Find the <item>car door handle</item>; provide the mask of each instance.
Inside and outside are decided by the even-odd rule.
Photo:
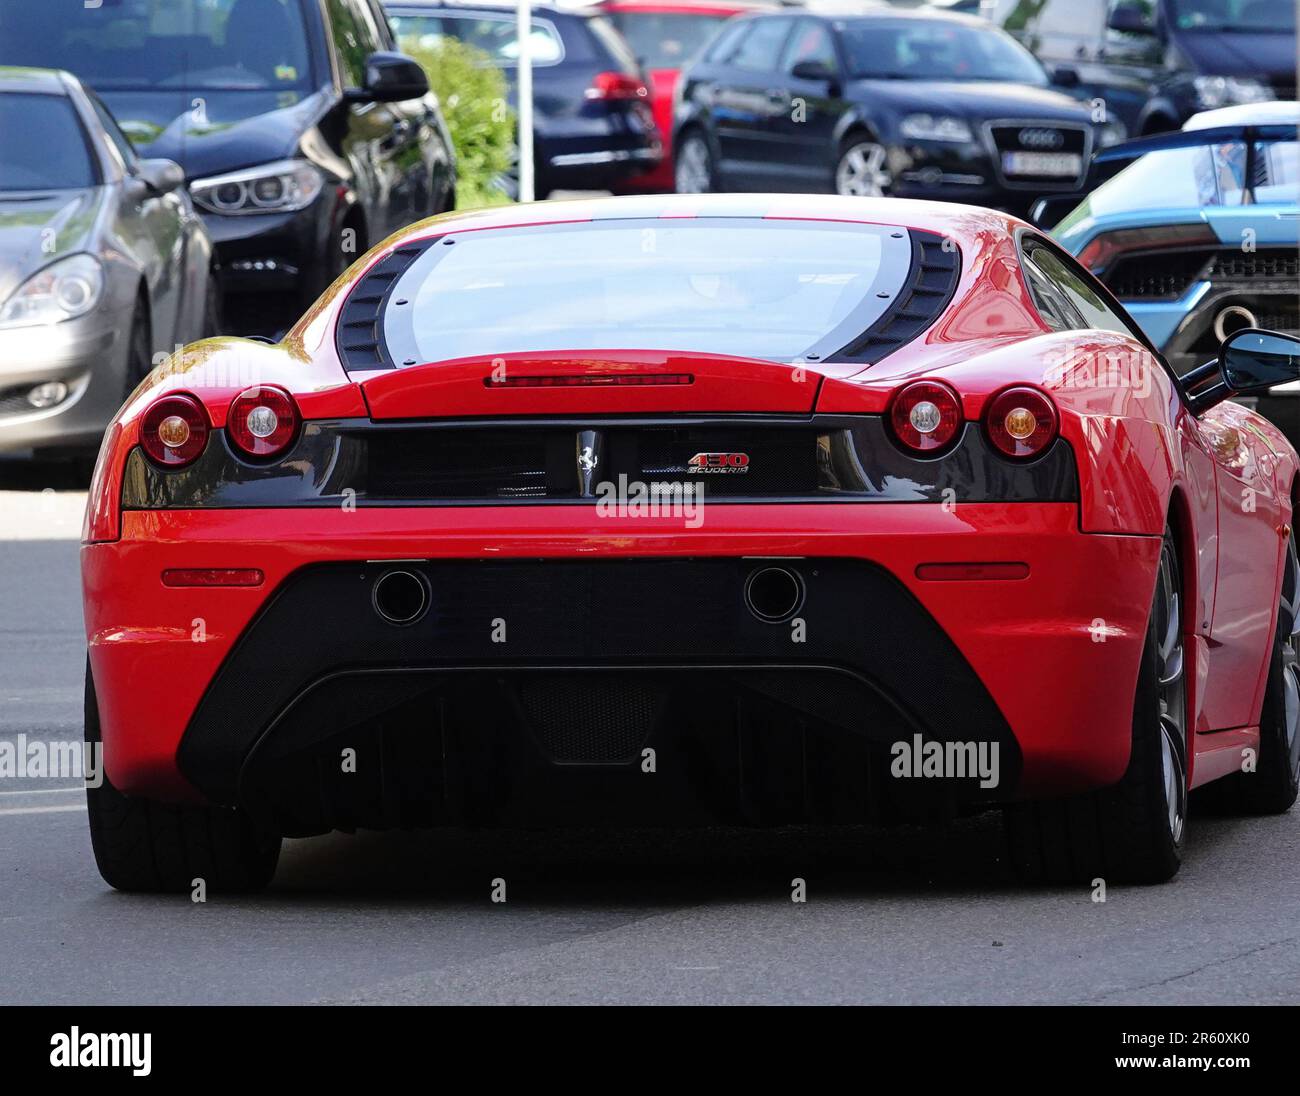
[[[785,88],[770,88],[766,90],[766,97],[769,102],[775,105],[784,106],[790,102],[790,93]]]

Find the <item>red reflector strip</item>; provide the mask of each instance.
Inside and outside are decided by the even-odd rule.
[[[1029,574],[1029,565],[1025,563],[1007,562],[997,563],[931,563],[918,565],[915,570],[916,577],[922,580],[943,581],[1017,580],[1027,578]]]
[[[693,384],[693,374],[617,374],[553,375],[518,376],[499,378],[488,377],[484,379],[485,386],[491,388],[527,388],[550,387],[684,385]]]
[[[168,587],[249,587],[262,585],[264,578],[263,571],[256,569],[228,569],[170,569],[162,572],[162,584]]]

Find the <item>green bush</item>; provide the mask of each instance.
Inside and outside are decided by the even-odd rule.
[[[457,209],[510,203],[508,196],[491,184],[494,179],[511,169],[516,127],[515,112],[509,107],[506,79],[485,52],[451,38],[442,38],[432,45],[421,44],[417,38],[407,37],[401,47],[422,65],[439,100],[456,152],[458,169]]]

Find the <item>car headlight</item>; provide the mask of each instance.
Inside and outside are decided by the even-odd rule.
[[[1225,106],[1268,101],[1274,97],[1268,85],[1256,79],[1237,77],[1211,76],[1198,76],[1193,78],[1193,85],[1196,92],[1199,106],[1204,109],[1212,109]]]
[[[1128,136],[1127,126],[1120,120],[1112,119],[1099,125],[1096,132],[1098,148],[1105,148],[1123,142]]]
[[[323,175],[315,165],[303,160],[285,160],[218,176],[195,180],[190,185],[191,196],[199,206],[213,213],[238,215],[296,211],[307,207],[319,194],[324,183]]]
[[[19,327],[55,323],[81,316],[94,309],[102,296],[104,281],[103,271],[99,261],[89,254],[76,254],[50,264],[29,278],[12,293],[0,310],[0,327]]]
[[[907,139],[953,142],[967,142],[973,139],[969,125],[961,118],[920,113],[905,116],[900,123],[900,134]]]

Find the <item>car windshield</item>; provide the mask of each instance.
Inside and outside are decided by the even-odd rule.
[[[301,0],[103,0],[97,5],[84,0],[27,0],[0,4],[0,64],[67,69],[98,90],[147,90],[159,88],[301,92],[310,90],[312,73]]]
[[[952,81],[978,80],[1014,82],[1044,87],[1048,82],[1044,69],[1032,55],[1004,32],[942,21],[919,20],[846,20],[836,24],[851,75],[858,78]]]
[[[1174,26],[1185,31],[1296,34],[1296,6],[1287,0],[1170,0],[1171,17]]]
[[[887,226],[748,219],[701,219],[689,221],[627,220],[474,232],[459,236],[455,247],[433,246],[402,275],[390,296],[410,306],[388,306],[383,330],[392,360],[429,362],[539,350],[670,350],[791,361],[830,338],[837,350],[877,319],[906,280],[912,250],[905,232]]]
[[[66,98],[54,95],[0,92],[0,133],[4,134],[5,153],[0,158],[0,191],[24,191],[90,187],[96,184],[96,175],[83,127],[71,102]]]
[[[1242,206],[1245,194],[1246,147],[1242,141],[1216,144],[1148,153],[1099,187],[1053,231],[1059,234],[1088,216],[1101,216],[1135,210]],[[1300,197],[1300,145],[1295,141],[1257,143],[1253,195],[1255,204],[1296,204]]]
[[[610,13],[610,18],[629,43],[641,64],[649,68],[678,69],[707,44],[717,29],[728,17],[724,15],[692,14],[665,12],[617,10]]]
[[[516,20],[512,15],[446,12],[424,15],[408,12],[390,13],[390,21],[404,48],[434,48],[443,38],[454,38],[484,53],[488,62],[497,67],[514,67],[518,62],[520,52]],[[530,55],[535,66],[559,63],[564,53],[559,34],[549,22],[532,20],[529,39]]]

